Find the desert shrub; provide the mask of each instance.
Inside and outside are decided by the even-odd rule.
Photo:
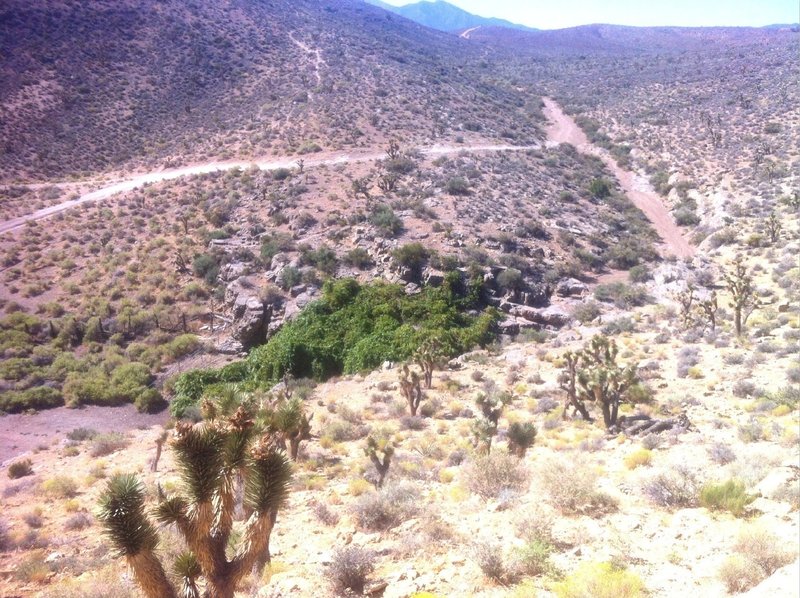
[[[524,286],[524,280],[521,271],[515,268],[507,268],[498,274],[496,281],[499,288],[504,291],[514,291],[522,289]]]
[[[357,247],[347,252],[343,258],[343,263],[362,270],[366,269],[373,263],[367,251],[363,248]]]
[[[92,439],[98,435],[97,431],[93,429],[80,427],[81,428],[76,428],[66,434],[67,439],[76,442],[80,442]]]
[[[302,278],[302,273],[299,269],[292,266],[286,266],[281,271],[278,278],[278,286],[283,290],[287,291],[301,282]]]
[[[14,543],[10,535],[8,526],[4,520],[0,519],[0,553],[9,551],[14,548]]]
[[[765,439],[765,434],[763,426],[757,419],[752,418],[746,423],[738,426],[737,430],[739,438],[745,443],[757,442]]]
[[[643,264],[632,266],[628,273],[630,281],[634,283],[640,283],[648,281],[652,278],[652,274],[648,266]]]
[[[262,236],[261,241],[260,255],[263,261],[269,266],[273,257],[279,253],[291,250],[295,246],[290,236],[282,232],[275,232],[277,233]]]
[[[67,518],[64,524],[65,529],[72,531],[84,529],[92,525],[93,519],[89,514],[82,512],[76,513]]]
[[[153,388],[148,388],[141,391],[136,397],[134,403],[137,411],[144,413],[156,413],[166,408],[167,403],[159,391]]]
[[[728,592],[732,594],[737,594],[742,593],[757,585],[765,578],[763,570],[747,559],[739,555],[732,555],[725,560],[719,570],[719,578],[725,585]]]
[[[683,465],[679,465],[670,470],[658,473],[645,483],[643,487],[644,494],[655,504],[662,507],[679,508],[693,507],[697,504],[698,498],[699,482],[695,473]]]
[[[215,283],[219,272],[219,265],[215,257],[209,254],[200,254],[194,257],[192,264],[192,270],[194,275],[199,278],[203,278],[207,283],[211,284]]]
[[[37,386],[21,391],[8,391],[0,393],[0,412],[16,413],[29,409],[45,409],[60,406],[64,404],[64,400],[61,392],[57,389],[44,386]]]
[[[60,475],[44,481],[41,486],[42,491],[49,497],[58,498],[71,498],[77,494],[78,485],[74,479],[68,476]]]
[[[28,554],[19,563],[14,570],[14,577],[21,582],[34,583],[42,583],[51,575],[52,571],[51,565],[45,561],[45,553],[39,550]]]
[[[89,580],[75,579],[61,581],[49,587],[41,594],[41,598],[140,598],[141,594],[131,578],[126,577],[121,578],[116,568],[109,567],[92,576]]]
[[[611,195],[612,189],[611,184],[606,179],[596,178],[591,181],[588,187],[589,194],[593,197],[600,199],[606,198]]]
[[[627,455],[624,459],[625,466],[629,469],[635,469],[642,466],[649,466],[652,461],[652,451],[645,448],[643,448]]]
[[[420,271],[430,256],[430,251],[419,242],[412,242],[401,246],[395,250],[392,255],[397,264],[417,272]]]
[[[598,472],[585,459],[577,458],[568,463],[561,459],[551,458],[543,463],[538,470],[542,488],[547,495],[551,503],[564,514],[575,514],[580,513],[598,515],[616,510],[617,504],[615,499],[597,488]]]
[[[414,484],[407,482],[399,482],[386,485],[376,492],[367,493],[359,497],[353,508],[353,513],[358,525],[364,529],[371,530],[385,530],[396,526],[416,514],[418,510],[419,490]]]
[[[312,510],[319,521],[325,525],[330,526],[336,525],[339,521],[339,515],[323,502],[319,501],[314,501],[312,504]]]
[[[529,473],[523,462],[511,455],[497,452],[486,455],[476,455],[464,468],[464,476],[466,485],[469,490],[485,499],[497,498],[503,493],[511,492],[518,493],[524,492],[529,482]]]
[[[352,545],[338,548],[334,551],[327,571],[334,591],[341,596],[349,591],[358,595],[362,595],[369,575],[374,569],[374,554],[360,547]]]
[[[640,285],[630,285],[620,282],[599,285],[595,288],[594,295],[598,301],[614,303],[618,308],[630,308],[644,305],[650,301],[645,288]]]
[[[515,568],[508,563],[503,552],[502,546],[496,543],[484,542],[480,542],[475,544],[470,552],[472,558],[487,578],[502,584],[508,584],[513,583],[518,579],[519,575]]]
[[[12,462],[8,467],[7,474],[10,479],[18,479],[33,474],[32,463],[30,459],[23,459]]]
[[[596,302],[592,301],[578,304],[573,310],[572,315],[573,317],[583,323],[591,322],[601,315],[602,311],[601,305]]]
[[[713,462],[721,465],[725,465],[736,460],[736,454],[729,446],[721,443],[716,443],[709,447],[708,450],[709,455]]]
[[[455,177],[448,180],[445,186],[446,192],[452,195],[468,195],[470,191],[470,184],[464,177]]]
[[[121,433],[112,432],[107,434],[97,435],[92,441],[89,453],[93,457],[100,457],[105,456],[122,449],[128,446],[129,442],[127,438]]]
[[[771,575],[778,569],[792,562],[795,557],[792,553],[781,548],[781,542],[775,535],[757,527],[750,527],[743,529],[734,547],[736,554],[729,558],[723,565],[720,571],[720,577],[730,592],[735,593],[743,592],[753,587]]]
[[[532,539],[516,551],[514,556],[515,560],[515,568],[522,574],[528,576],[534,576],[547,575],[557,572],[551,560],[551,556],[553,552],[553,546],[549,543],[545,541],[537,539]]]
[[[636,331],[636,323],[630,316],[624,316],[608,322],[603,328],[601,333],[613,336],[625,333],[631,333]]]
[[[403,230],[403,222],[394,212],[391,207],[385,204],[381,204],[372,209],[369,217],[369,221],[378,231],[381,235],[390,238],[399,235]]]
[[[311,265],[321,272],[333,276],[338,268],[338,258],[335,251],[326,245],[323,245],[315,249],[305,246],[301,248],[300,265]]]
[[[756,397],[763,393],[753,382],[745,379],[740,379],[735,382],[732,388],[733,395],[740,398]]]
[[[700,505],[710,510],[721,511],[728,511],[737,517],[742,515],[749,504],[755,500],[756,496],[748,494],[744,483],[738,480],[730,479],[721,483],[710,482],[702,486],[700,490],[699,499]]]
[[[558,598],[637,598],[645,595],[645,586],[639,576],[632,572],[625,569],[618,568],[608,563],[584,563],[563,581],[554,584],[553,591]]]

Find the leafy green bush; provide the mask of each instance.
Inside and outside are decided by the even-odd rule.
[[[164,409],[168,405],[159,391],[153,388],[148,388],[141,391],[136,397],[134,403],[138,412],[149,413],[155,413]]]
[[[394,212],[391,207],[385,204],[380,204],[373,209],[369,217],[370,223],[377,228],[382,235],[388,237],[394,237],[401,233],[403,229],[403,222]]]
[[[415,271],[420,271],[430,256],[430,251],[418,242],[402,245],[393,252],[393,256],[395,260],[400,266],[407,267]]]
[[[708,483],[703,486],[700,491],[700,505],[709,509],[717,511],[728,511],[737,517],[742,515],[749,504],[755,500],[756,496],[748,494],[744,483],[738,480],[730,479],[721,483]]]
[[[21,391],[16,391],[0,393],[0,411],[11,413],[19,412],[29,409],[45,409],[60,406],[64,404],[61,392],[56,389],[44,386],[40,386]]]
[[[602,199],[610,196],[612,188],[610,183],[606,179],[598,178],[592,180],[589,185],[588,190],[592,197]]]
[[[194,259],[192,265],[192,269],[195,276],[202,278],[211,285],[216,281],[219,271],[219,265],[216,259],[211,254],[199,254]]]
[[[431,338],[438,338],[444,355],[454,355],[490,341],[493,337],[491,330],[498,317],[494,311],[487,311],[478,316],[466,315],[461,309],[464,299],[452,293],[449,287],[427,288],[419,295],[407,296],[401,286],[383,283],[362,286],[354,279],[328,280],[324,285],[322,298],[306,307],[295,319],[287,323],[266,344],[252,350],[246,361],[232,364],[220,370],[195,370],[178,376],[174,386],[175,397],[170,408],[173,415],[180,417],[188,407],[197,403],[207,389],[217,384],[237,382],[254,387],[267,387],[277,382],[286,374],[299,378],[325,379],[331,376],[373,369],[385,361],[402,361],[410,358],[422,343]]]
[[[455,195],[468,195],[470,191],[470,186],[468,181],[462,177],[455,177],[448,180],[445,187],[448,194]]]

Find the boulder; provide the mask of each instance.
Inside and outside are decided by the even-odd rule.
[[[582,297],[589,292],[586,284],[574,278],[568,278],[560,280],[556,288],[556,293],[562,297]]]

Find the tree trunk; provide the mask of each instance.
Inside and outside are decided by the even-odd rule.
[[[266,534],[266,542],[263,550],[256,560],[256,570],[260,573],[271,561],[270,545],[271,533],[276,523],[278,511],[277,509],[273,509],[270,513],[270,524]]]
[[[742,330],[742,313],[741,308],[736,307],[734,317],[735,331],[737,336],[741,336]]]
[[[176,594],[174,589],[170,583],[160,562],[152,551],[145,551],[127,557],[127,561],[133,571],[136,580],[147,598],[176,598]]]

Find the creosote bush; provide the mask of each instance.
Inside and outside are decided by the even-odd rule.
[[[526,490],[529,482],[529,473],[524,463],[512,455],[495,452],[483,455],[478,454],[464,466],[464,477],[466,485],[469,490],[485,499],[495,499],[508,492],[521,493]]]
[[[549,499],[552,505],[564,514],[585,514],[595,516],[617,510],[617,500],[597,488],[598,472],[586,459],[580,457],[569,461],[562,458],[551,458],[543,463],[537,468],[542,487]]]
[[[30,459],[22,459],[12,462],[8,467],[8,477],[11,479],[16,479],[30,475],[33,473],[32,463]]]
[[[373,553],[358,546],[346,546],[334,550],[328,570],[332,587],[337,594],[342,595],[352,592],[358,595],[363,594],[369,575],[374,569],[374,562],[375,558]]]
[[[782,549],[779,539],[774,535],[762,529],[755,527],[749,527],[742,531],[734,547],[735,553],[724,562],[719,572],[719,576],[730,593],[739,593],[744,592],[755,586],[768,577],[778,569],[794,561],[795,555]]]

